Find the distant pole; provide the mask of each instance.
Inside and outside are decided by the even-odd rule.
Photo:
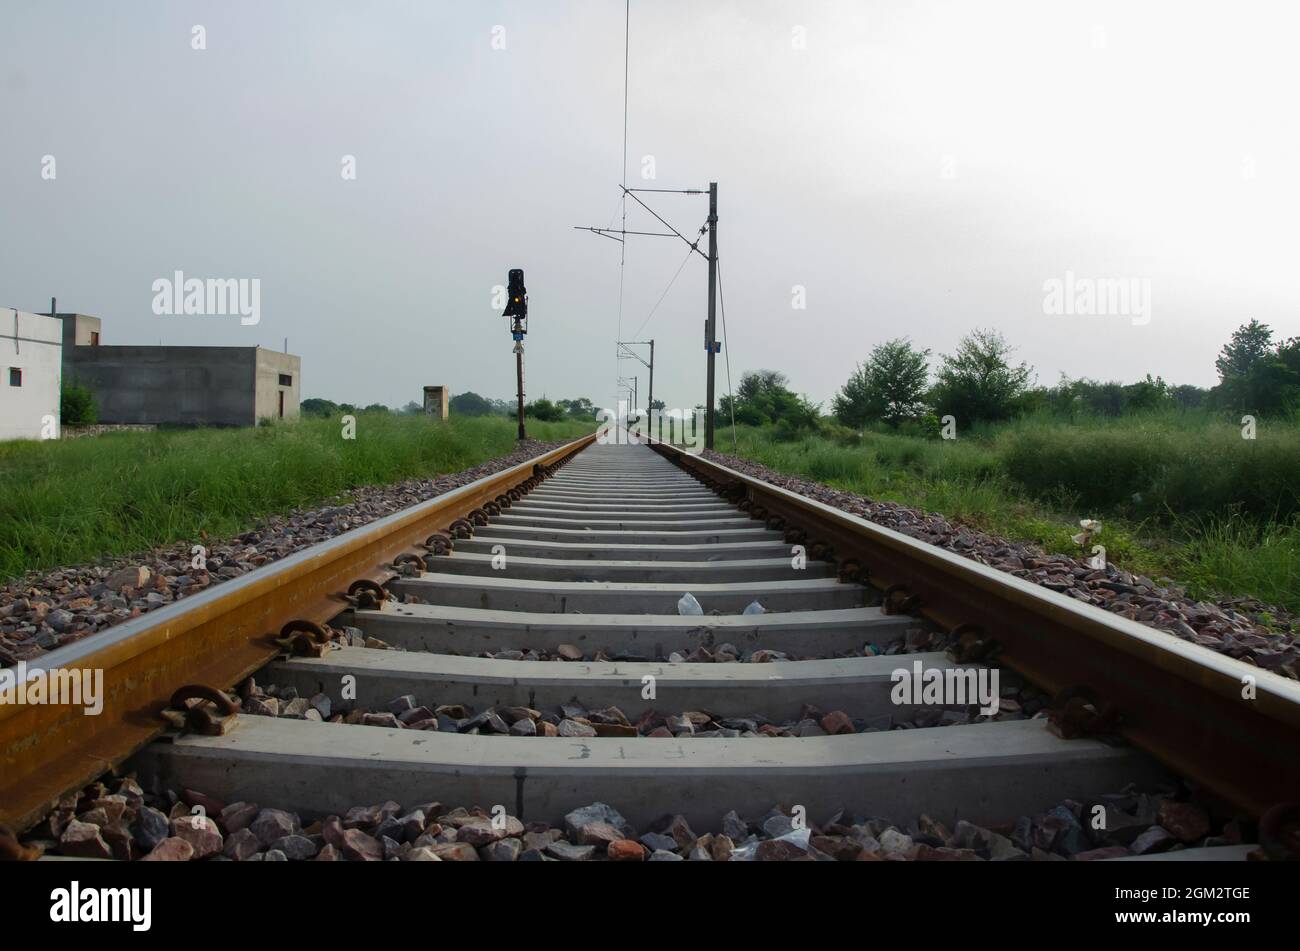
[[[653,387],[654,365],[654,340],[649,340],[650,350],[650,359],[647,409],[648,415],[653,413],[654,409]],[[652,435],[658,436],[658,433],[652,433]],[[656,418],[652,414],[650,419]]]
[[[706,420],[705,447],[710,450],[714,448],[714,420],[716,333],[717,248],[716,244],[718,191],[716,182],[711,182],[709,188],[709,198],[710,206],[708,222],[709,234],[708,314],[706,328],[706,343],[708,351],[706,401]]]

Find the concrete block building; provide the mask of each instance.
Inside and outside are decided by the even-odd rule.
[[[210,426],[251,426],[263,419],[294,419],[299,415],[300,357],[255,347],[153,346],[111,346],[100,344],[100,319],[84,314],[57,314],[63,325],[63,376],[89,388],[96,397],[101,423]]]
[[[63,327],[58,320],[47,315],[24,312],[10,308],[0,308],[0,440],[58,438],[59,428]]]
[[[442,419],[448,419],[449,397],[449,391],[447,386],[424,386],[423,391],[423,407],[424,413]]]

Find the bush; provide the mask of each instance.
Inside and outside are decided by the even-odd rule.
[[[300,415],[311,417],[329,417],[338,413],[341,409],[337,404],[329,400],[318,398],[310,398],[300,401]]]
[[[941,421],[934,413],[926,413],[920,421],[920,428],[923,436],[928,439],[939,439],[941,436]]]
[[[774,439],[781,442],[792,442],[801,439],[806,434],[804,428],[789,418],[783,418],[777,422],[772,431]]]
[[[64,379],[61,384],[60,407],[60,418],[63,426],[77,426],[92,425],[98,421],[97,405],[93,394],[88,388],[75,382]]]
[[[816,429],[820,419],[820,407],[788,389],[786,377],[777,371],[761,370],[743,374],[734,397],[730,395],[723,396],[719,402],[719,415],[724,420],[730,420],[733,416],[737,424],[756,426],[769,422],[775,424],[786,418],[794,429]]]
[[[449,401],[449,414],[460,416],[487,416],[499,411],[492,401],[474,392],[469,392],[453,395]]]
[[[564,410],[559,406],[548,399],[542,398],[529,403],[525,407],[525,414],[532,417],[545,422],[557,422],[565,417]]]

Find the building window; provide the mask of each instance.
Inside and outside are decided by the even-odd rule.
[[[288,374],[279,374],[279,386],[292,386],[292,376]]]
[[[11,367],[9,370],[9,385],[13,387],[21,387],[22,383],[22,369]]]

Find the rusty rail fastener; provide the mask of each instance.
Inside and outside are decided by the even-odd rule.
[[[389,596],[385,588],[373,580],[363,578],[355,581],[350,585],[347,591],[348,600],[357,608],[364,609],[380,609]]]
[[[282,627],[279,638],[274,640],[283,650],[298,656],[309,656],[322,657],[329,650],[333,637],[333,632],[328,628],[310,620],[296,619],[288,622]]]
[[[971,663],[984,661],[997,652],[998,646],[994,640],[985,637],[984,629],[979,625],[971,623],[962,623],[954,627],[948,634],[954,640],[947,650],[950,657],[955,663]]]
[[[1115,732],[1121,721],[1120,713],[1111,703],[1100,701],[1093,689],[1080,685],[1063,688],[1056,696],[1048,712],[1049,728],[1064,740],[1085,737],[1096,737]]]
[[[428,537],[423,546],[435,556],[441,556],[448,555],[454,550],[454,541],[450,534],[440,532],[435,532]]]
[[[891,585],[885,589],[882,598],[882,610],[886,615],[909,614],[920,608],[921,600],[919,595],[912,594],[908,585],[900,583]],[[895,602],[900,594],[903,598],[896,604]]]
[[[419,572],[423,572],[427,571],[427,564],[423,558],[416,554],[407,552],[399,555],[393,560],[393,567],[400,572],[403,566],[407,564],[413,564]]]
[[[162,711],[163,718],[176,728],[204,735],[215,736],[225,734],[235,721],[239,708],[225,693],[210,686],[201,684],[190,684],[178,688],[172,695],[168,703],[168,708]],[[215,714],[206,704],[216,706]]]
[[[842,583],[856,583],[861,584],[865,583],[869,573],[859,560],[852,558],[840,561],[837,574],[838,580]]]

